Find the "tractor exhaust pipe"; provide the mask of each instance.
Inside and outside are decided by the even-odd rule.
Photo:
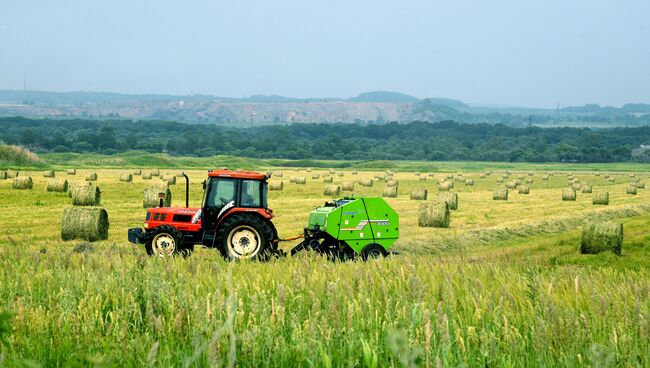
[[[189,179],[187,175],[183,172],[183,176],[185,179],[186,204],[186,208],[189,208]]]

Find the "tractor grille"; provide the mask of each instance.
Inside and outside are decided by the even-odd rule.
[[[173,217],[173,222],[191,222],[192,218],[192,216],[191,215],[187,215],[175,214]]]

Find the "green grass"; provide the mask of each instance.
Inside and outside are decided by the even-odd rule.
[[[511,194],[508,201],[492,201],[497,173],[481,179],[482,163],[433,163],[453,173],[463,171],[476,185],[467,187],[457,180],[454,189],[459,195],[459,211],[453,211],[450,229],[417,228],[417,209],[420,202],[408,199],[411,189],[428,188],[430,199],[437,194],[437,182],[429,177],[424,182],[398,162],[399,196],[387,200],[400,214],[402,237],[395,247],[401,254],[375,262],[334,263],[308,254],[261,263],[226,263],[214,250],[198,248],[190,258],[154,259],[147,257],[142,247],[126,243],[126,229],[143,224],[142,191],[152,183],[136,176],[131,184],[117,181],[124,169],[99,168],[92,157],[61,158],[52,167],[74,166],[80,168],[74,177],[56,172],[70,181],[81,181],[90,172],[96,172],[110,223],[109,240],[88,244],[60,241],[61,212],[71,204],[66,194],[46,192],[42,171],[21,172],[34,178],[33,191],[11,190],[11,179],[0,183],[0,366],[190,366],[351,366],[374,367],[399,366],[650,366],[650,230],[650,191],[641,189],[636,197],[624,194],[629,177],[618,173],[616,184],[593,174],[592,169],[615,171],[610,166],[571,168],[575,176],[610,194],[610,206],[592,206],[590,194],[578,193],[577,202],[561,202],[561,190],[568,185],[566,175],[559,173],[544,182],[536,171],[529,195]],[[299,171],[283,168],[284,191],[269,193],[269,202],[281,237],[300,234],[306,222],[309,210],[329,199],[324,195],[323,170]],[[623,221],[625,236],[622,254],[578,255],[581,223],[590,219]],[[191,205],[199,205],[205,170],[191,170]],[[367,169],[354,176],[348,169],[342,178],[334,175],[334,184],[368,178],[379,172]],[[376,180],[372,188],[356,186],[354,194],[380,195],[384,184]],[[267,170],[268,162],[224,159],[223,163],[250,164],[252,169]],[[172,187],[174,204],[183,203],[183,184]],[[290,176],[307,176],[306,186],[288,183]],[[170,158],[174,165],[154,165],[176,173],[177,158]],[[506,167],[526,173],[534,164]],[[151,159],[134,154],[128,162]],[[646,170],[638,170],[636,175],[647,182]],[[109,167],[121,165],[118,161],[101,162]],[[318,181],[309,179],[315,172],[322,176]],[[442,180],[447,173],[436,173],[435,178]],[[477,172],[463,165],[477,165]]]

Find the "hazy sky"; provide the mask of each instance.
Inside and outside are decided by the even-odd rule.
[[[384,1],[378,0],[197,0],[187,1],[137,0],[40,0],[0,0],[0,89],[22,89],[25,75],[28,89],[55,91],[85,90],[135,93],[204,94],[239,97],[255,94],[276,94],[298,97],[348,97],[370,90],[394,90],[422,97],[448,97],[476,103],[554,107],[557,103],[568,105],[591,103],[618,105],[628,102],[650,102],[650,0],[511,0]]]

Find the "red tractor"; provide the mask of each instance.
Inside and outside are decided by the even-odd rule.
[[[137,244],[144,244],[148,255],[166,257],[176,255],[187,255],[193,251],[195,244],[218,249],[226,259],[251,259],[264,260],[278,253],[278,233],[272,222],[273,214],[267,205],[267,176],[256,172],[226,170],[210,170],[207,180],[203,182],[204,192],[202,208],[189,208],[189,180],[186,174],[186,208],[168,208],[160,207],[148,209],[143,228],[132,228],[128,230],[128,241]]]

